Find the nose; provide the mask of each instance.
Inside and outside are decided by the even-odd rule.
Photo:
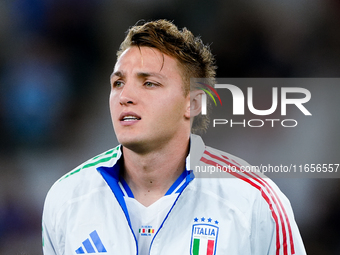
[[[120,93],[119,100],[120,100],[120,104],[123,105],[135,104],[136,102],[136,92],[132,84],[130,84],[126,83],[122,89]]]

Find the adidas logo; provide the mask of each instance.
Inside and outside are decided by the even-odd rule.
[[[103,253],[107,252],[96,230],[91,233],[90,234],[90,238],[88,238],[84,241],[82,242],[83,246],[80,246],[76,251],[75,250],[76,254],[95,253]]]

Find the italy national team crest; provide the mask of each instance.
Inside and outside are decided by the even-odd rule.
[[[192,230],[190,254],[193,255],[215,255],[216,248],[219,228],[218,225],[219,222],[210,218],[207,219],[203,217],[201,218],[195,218]]]

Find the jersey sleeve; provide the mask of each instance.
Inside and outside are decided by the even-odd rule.
[[[42,242],[43,254],[46,255],[60,255],[57,251],[56,234],[53,221],[54,222],[53,218],[51,214],[51,210],[49,206],[49,196],[47,196],[45,202],[43,213],[42,222]]]
[[[268,255],[304,255],[306,253],[299,230],[295,221],[291,205],[289,201],[285,196],[273,182],[268,179],[266,181],[266,188],[261,191],[261,197],[257,206],[257,210],[254,210],[252,229],[252,254],[259,255],[267,254]]]
[[[49,229],[43,221],[42,224],[42,240],[43,254],[48,255],[46,254],[53,255],[57,255],[56,251],[55,251],[53,243],[51,239],[50,231]]]

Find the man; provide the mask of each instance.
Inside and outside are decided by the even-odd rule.
[[[76,254],[99,253],[128,255],[133,254],[195,254],[306,254],[288,201],[275,185],[269,179],[255,178],[244,178],[240,173],[225,173],[237,178],[196,178],[190,169],[190,165],[228,165],[238,167],[248,164],[231,155],[205,146],[200,137],[190,134],[191,125],[197,130],[206,127],[207,121],[200,113],[202,90],[190,88],[190,77],[213,78],[215,74],[214,60],[208,47],[186,29],[179,31],[176,26],[164,19],[132,27],[121,45],[111,79],[110,110],[115,133],[121,145],[89,160],[63,177],[53,185],[46,198],[43,219],[43,254]]]

